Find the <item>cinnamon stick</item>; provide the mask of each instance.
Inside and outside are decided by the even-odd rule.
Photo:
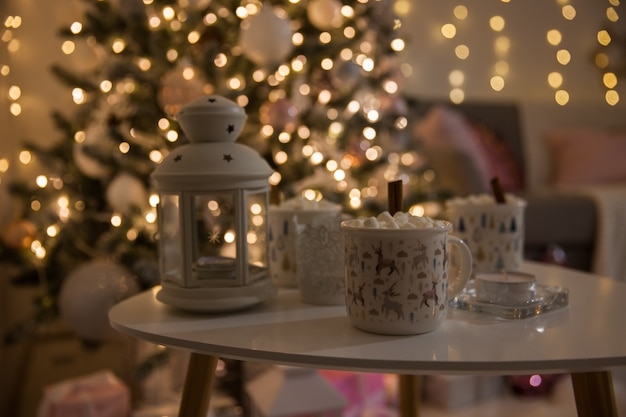
[[[502,204],[506,203],[506,198],[499,180],[498,177],[494,177],[491,181],[491,186],[494,196],[495,199],[498,204]]]
[[[402,198],[403,200],[402,191],[402,180],[397,180],[388,183],[388,209],[389,213],[393,215],[397,212],[402,211]]]

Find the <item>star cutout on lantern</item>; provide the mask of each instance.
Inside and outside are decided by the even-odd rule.
[[[228,162],[230,163],[233,159],[233,157],[229,154],[224,154],[223,156],[223,160]]]
[[[217,102],[216,101],[216,99],[214,98],[210,98],[207,100],[211,103]]]
[[[234,125],[228,125],[227,132],[229,133],[233,133],[235,129]]]
[[[209,242],[213,244],[221,243],[220,242],[220,232],[219,228],[215,228],[212,232],[209,233],[208,238]]]
[[[181,161],[182,159],[182,155],[177,155],[174,157],[174,161],[177,162]]]

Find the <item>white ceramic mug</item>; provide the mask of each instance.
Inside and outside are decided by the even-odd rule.
[[[342,217],[340,212],[336,211],[319,212],[314,216],[303,217],[299,215],[296,219],[297,230],[296,249],[296,258],[298,285],[302,300],[310,304],[325,305],[343,305],[345,298],[343,270],[344,259],[343,242],[340,226]]]
[[[367,228],[352,220],[341,223],[344,240],[345,257],[346,305],[348,315],[353,325],[363,330],[381,334],[404,335],[425,333],[437,329],[447,316],[448,300],[458,294],[464,288],[471,273],[472,262],[470,251],[461,239],[449,234],[452,224],[446,221],[435,221],[435,227],[405,229]],[[460,265],[455,276],[450,276],[449,245],[453,245],[458,249]]]
[[[269,267],[271,278],[276,286],[290,288],[298,288],[299,284],[298,269],[298,254],[297,250],[298,228],[310,223],[318,217],[339,216],[341,211],[341,206],[330,203],[309,202],[299,198],[287,200],[279,206],[271,205],[268,212],[269,230]]]
[[[526,201],[509,195],[506,203],[496,204],[492,196],[484,195],[466,197],[446,201],[447,216],[454,226],[453,234],[463,240],[469,246],[473,259],[473,274],[499,272],[503,270],[512,271],[520,271],[524,257],[524,216]]]

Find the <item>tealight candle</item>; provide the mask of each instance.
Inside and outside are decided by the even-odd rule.
[[[518,305],[526,303],[533,300],[535,296],[536,284],[535,276],[531,274],[518,272],[504,271],[498,273],[483,273],[477,274],[475,278],[476,298],[482,301],[486,301],[503,305]]]

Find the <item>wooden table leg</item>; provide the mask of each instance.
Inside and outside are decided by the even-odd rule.
[[[571,376],[577,409],[578,417],[592,417],[596,416],[617,417],[618,415],[614,394],[612,376],[610,372],[606,371],[598,372],[572,373]]]
[[[192,353],[189,360],[179,412],[179,416],[192,417],[206,417],[208,414],[211,390],[218,361],[218,357]]]
[[[399,417],[419,417],[419,408],[421,397],[421,381],[420,376],[414,375],[399,375],[398,385],[399,401]]]

